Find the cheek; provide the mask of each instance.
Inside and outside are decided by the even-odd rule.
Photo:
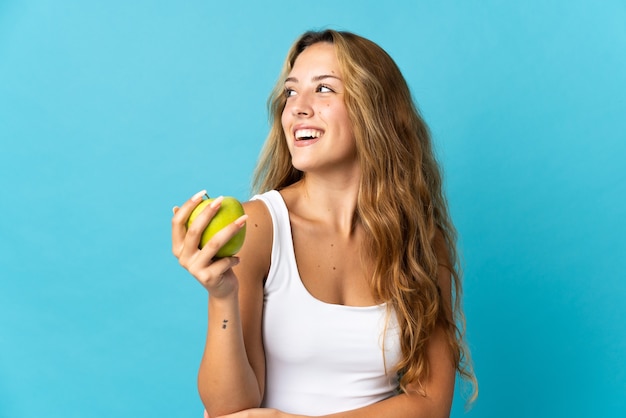
[[[333,110],[336,117],[337,122],[341,125],[343,129],[351,132],[352,130],[352,125],[347,109],[343,106],[339,106]]]

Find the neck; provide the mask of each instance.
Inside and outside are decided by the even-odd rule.
[[[355,224],[355,216],[360,178],[359,176],[345,176],[341,178],[335,178],[323,177],[308,173],[304,178],[294,185],[300,192],[298,205],[295,209],[303,216],[321,221],[331,225],[343,234],[352,234]]]

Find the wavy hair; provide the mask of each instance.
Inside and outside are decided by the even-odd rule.
[[[354,33],[327,30],[318,32],[305,32],[290,48],[277,83],[268,100],[268,107],[271,127],[255,172],[252,191],[259,193],[274,189],[279,190],[300,180],[304,174],[293,167],[281,122],[281,115],[285,105],[284,82],[300,53],[313,44],[324,42],[334,44],[345,89],[345,103],[353,126],[361,175],[356,212],[356,218],[366,231],[364,245],[365,255],[374,262],[370,285],[376,300],[387,303],[395,311],[401,330],[402,359],[396,369],[400,376],[400,389],[406,392],[408,384],[417,383],[419,388],[430,372],[425,352],[426,343],[437,325],[442,325],[446,332],[456,369],[473,387],[472,402],[477,395],[477,384],[465,338],[465,319],[461,304],[462,290],[455,229],[451,221],[443,191],[441,171],[435,157],[428,128],[416,108],[407,83],[392,58],[378,45]],[[438,270],[442,265],[450,270],[452,279],[452,307],[444,303],[438,281]],[[442,260],[440,250],[444,245],[448,256]]]

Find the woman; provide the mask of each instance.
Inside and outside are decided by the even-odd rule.
[[[462,333],[461,289],[455,247],[455,235],[442,190],[441,178],[426,126],[414,106],[408,86],[393,60],[378,45],[354,34],[329,30],[305,33],[290,49],[280,79],[270,98],[271,129],[257,168],[255,188],[259,194],[245,204],[246,214],[214,237],[202,250],[198,250],[199,235],[219,207],[219,200],[204,211],[187,231],[185,222],[204,194],[203,190],[173,212],[173,251],[180,262],[209,292],[207,339],[198,377],[199,394],[210,416],[252,417],[331,416],[342,417],[447,417],[450,413],[456,372],[475,383]],[[246,223],[247,240],[237,257],[214,259],[215,252]]]

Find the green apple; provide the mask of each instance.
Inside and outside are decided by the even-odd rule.
[[[219,209],[202,234],[199,246],[201,248],[219,231],[245,213],[242,205],[235,197],[224,197]],[[215,257],[220,258],[234,256],[241,248],[245,239],[246,227],[245,225],[216,253]],[[194,220],[202,211],[207,206],[216,199],[210,198],[204,200],[197,205],[192,212],[187,222],[187,228],[191,225]]]

